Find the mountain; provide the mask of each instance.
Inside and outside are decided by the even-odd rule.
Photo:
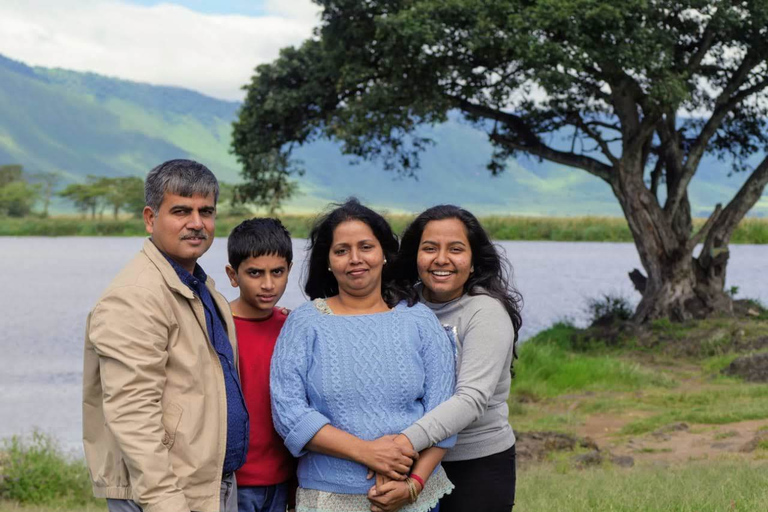
[[[113,176],[132,175],[144,176],[154,165],[172,158],[191,158],[207,164],[223,182],[239,181],[239,165],[229,152],[231,126],[240,104],[211,98],[185,89],[144,84],[87,73],[28,66],[0,55],[0,163],[20,163],[29,171],[59,171],[70,181],[81,181],[89,174]],[[341,154],[338,144],[323,140],[299,149],[296,154],[308,172],[300,178],[301,194],[285,206],[287,211],[316,211],[328,204],[354,194],[371,205],[393,211],[417,211],[434,203],[457,203],[479,213],[570,216],[575,215],[622,215],[608,185],[584,172],[525,157],[510,161],[505,172],[495,178],[484,168],[492,150],[485,136],[453,115],[449,122],[423,131],[437,143],[425,152],[417,179],[400,178],[383,170],[379,162],[357,162]],[[717,202],[728,201],[746,176],[728,177],[729,165],[713,159],[706,159],[692,184],[690,196],[696,213],[704,216]],[[768,215],[768,196],[752,210],[754,215]]]

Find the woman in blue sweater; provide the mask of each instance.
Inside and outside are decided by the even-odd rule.
[[[278,339],[271,367],[271,391],[274,424],[289,450],[299,458],[297,512],[388,512],[400,509],[411,512],[437,510],[438,500],[453,489],[439,463],[443,455],[455,442],[455,435],[421,452],[406,479],[397,475],[406,473],[416,452],[399,449],[393,437],[452,395],[455,382],[455,347],[433,313],[418,301],[412,289],[397,286],[390,270],[399,245],[385,218],[351,199],[319,220],[311,231],[306,291],[312,301],[296,309],[288,318]],[[375,492],[368,477],[369,469],[390,476],[393,480],[377,476]]]

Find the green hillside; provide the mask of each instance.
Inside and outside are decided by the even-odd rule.
[[[113,176],[126,175],[143,175],[156,164],[171,158],[185,157],[207,162],[224,180],[233,181],[238,177],[238,167],[233,156],[228,153],[230,124],[238,107],[236,103],[220,101],[183,89],[152,86],[81,73],[28,67],[0,57],[0,162],[22,163],[29,171],[59,171],[75,182],[90,174]]]
[[[144,174],[158,163],[171,158],[191,158],[206,163],[223,181],[237,182],[240,168],[229,150],[231,125],[239,105],[180,88],[154,86],[85,73],[28,66],[0,56],[0,163],[20,163],[29,171],[59,171],[71,181],[79,181],[89,174],[113,176]],[[296,152],[308,171],[301,179],[302,194],[287,205],[286,210],[300,212],[315,211],[329,203],[354,194],[371,204],[394,211],[414,211],[439,202],[457,203],[484,214],[496,213],[561,216],[588,215],[622,215],[607,185],[585,173],[529,158],[510,161],[507,172],[493,178],[485,168],[491,149],[485,135],[454,117],[448,123],[424,131],[437,143],[424,154],[417,181],[385,172],[377,162],[356,162],[342,155],[337,144],[321,140]],[[695,213],[705,215],[717,202],[728,201],[745,177],[727,177],[729,165],[715,160],[706,160],[690,191]],[[768,216],[768,196],[752,210],[753,215]]]

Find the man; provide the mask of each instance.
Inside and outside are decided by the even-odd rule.
[[[248,417],[238,377],[235,329],[227,300],[215,291],[214,284],[196,262],[212,245],[219,188],[215,176],[204,165],[188,160],[171,160],[153,169],[146,178],[144,220],[149,237],[142,249],[111,283],[89,315],[86,331],[84,365],[83,432],[85,453],[95,496],[107,498],[109,512],[236,512],[237,506],[233,472],[244,463],[248,444]]]

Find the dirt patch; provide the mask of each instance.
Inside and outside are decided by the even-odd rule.
[[[693,460],[701,460],[726,455],[741,456],[761,449],[761,442],[768,441],[768,420],[752,420],[742,422],[716,426],[710,425],[694,425],[684,428],[682,424],[674,424],[645,435],[628,438],[614,438],[610,449],[614,456],[629,455],[640,461],[660,462],[663,466],[668,463],[681,463]]]
[[[516,435],[516,458],[518,462],[524,463],[541,461],[545,460],[550,453],[562,451],[574,451],[577,447],[593,450],[598,450],[598,446],[590,439],[557,432],[542,431],[540,432],[518,432]]]
[[[739,450],[744,453],[750,453],[755,451],[759,449],[762,449],[768,445],[768,430],[761,429],[757,432],[753,438],[742,446]]]

